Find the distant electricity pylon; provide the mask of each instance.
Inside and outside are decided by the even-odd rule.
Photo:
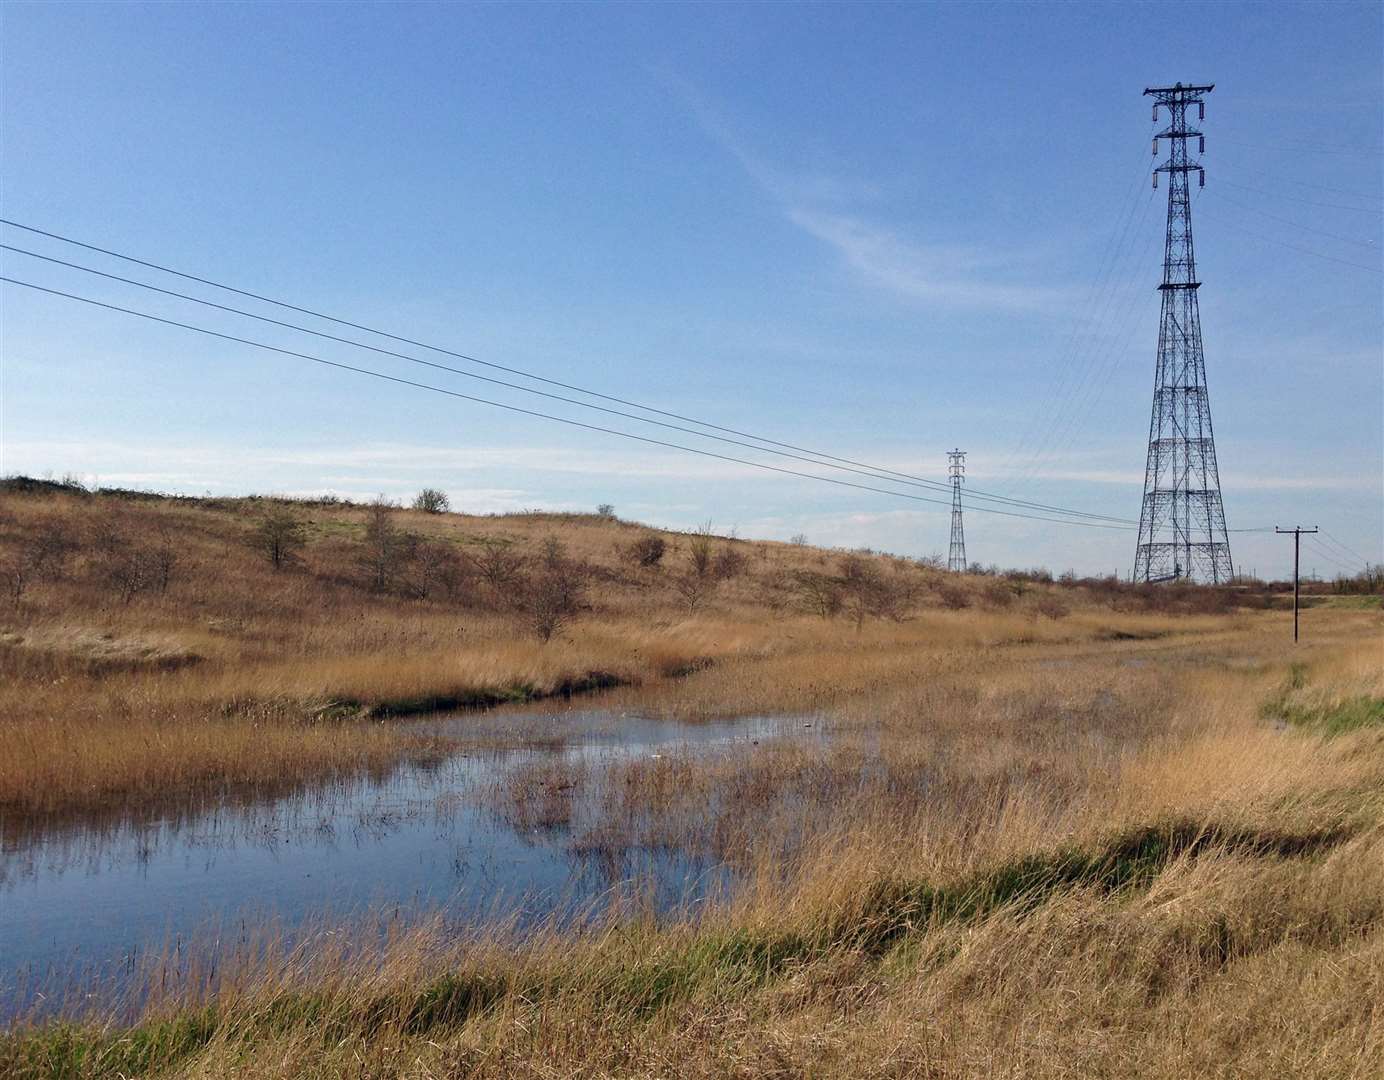
[[[1198,153],[1204,151],[1204,134],[1187,126],[1187,107],[1196,105],[1199,119],[1204,119],[1204,96],[1215,87],[1178,85],[1143,91],[1154,98],[1153,115],[1156,121],[1160,105],[1168,111],[1168,126],[1153,137],[1153,153],[1157,157],[1160,139],[1168,140],[1168,158],[1153,171],[1153,185],[1157,189],[1159,172],[1168,174],[1168,206],[1157,362],[1144,490],[1133,575],[1136,583],[1191,579],[1215,583],[1231,581],[1233,570],[1218,475],[1204,361],[1190,210],[1189,173],[1196,170],[1202,187],[1206,176],[1199,162],[1188,160],[1188,138],[1198,138]]]
[[[952,503],[950,544],[948,562],[948,571],[965,572],[968,564],[966,559],[961,499],[961,486],[964,481],[965,465],[965,452],[956,449],[948,453],[949,465],[948,470],[953,492]]]

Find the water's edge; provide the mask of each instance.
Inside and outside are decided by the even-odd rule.
[[[734,886],[734,874],[703,851],[621,842],[593,824],[610,816],[611,779],[633,763],[691,755],[712,755],[804,733],[804,717],[760,717],[688,722],[612,709],[549,710],[433,717],[413,725],[455,746],[439,759],[399,762],[388,770],[326,781],[262,799],[226,798],[145,819],[56,825],[0,852],[0,1021],[39,1011],[65,1012],[65,1000],[147,976],[151,966],[216,965],[218,954],[251,947],[269,926],[282,944],[323,921],[377,922],[436,916],[471,926],[497,920],[521,927],[587,914],[635,891],[656,911],[679,909]]]

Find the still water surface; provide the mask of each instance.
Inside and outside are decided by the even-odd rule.
[[[172,950],[213,954],[269,923],[291,941],[295,927],[365,913],[437,911],[465,923],[512,917],[520,925],[598,907],[630,880],[661,910],[688,905],[731,884],[730,872],[705,858],[673,849],[606,851],[599,857],[570,842],[570,821],[529,821],[504,810],[502,794],[527,765],[568,763],[590,775],[635,756],[744,752],[758,741],[817,735],[821,727],[801,718],[747,718],[689,723],[597,710],[548,710],[429,720],[418,728],[457,740],[455,754],[432,764],[402,764],[384,773],[338,781],[259,802],[229,800],[140,822],[86,822],[8,838],[0,860],[0,1017],[31,1010],[43,992],[61,998],[99,984],[109,985]]]

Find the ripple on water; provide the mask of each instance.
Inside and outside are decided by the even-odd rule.
[[[562,771],[582,772],[581,798],[594,799],[604,770],[633,758],[679,753],[714,754],[786,736],[821,738],[822,725],[800,717],[757,717],[690,723],[638,714],[596,710],[500,712],[417,721],[414,729],[457,739],[457,752],[436,762],[404,763],[382,773],[326,782],[275,799],[226,801],[149,820],[69,823],[27,834],[0,853],[0,1017],[32,1010],[40,987],[54,1000],[97,984],[117,983],[149,957],[214,952],[244,938],[252,926],[271,926],[289,944],[296,930],[329,917],[361,918],[364,913],[436,912],[468,924],[504,917],[521,927],[598,908],[632,881],[659,911],[684,906],[733,884],[731,872],[704,856],[674,848],[595,850],[572,841],[572,806],[563,805]],[[526,813],[493,796],[509,784],[535,785],[535,769],[555,776],[552,805],[525,799]]]

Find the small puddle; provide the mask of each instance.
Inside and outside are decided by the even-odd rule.
[[[333,782],[260,803],[229,803],[137,824],[69,826],[36,835],[0,852],[0,1020],[98,985],[117,987],[150,961],[185,952],[208,959],[270,924],[291,943],[295,930],[336,917],[434,912],[470,925],[502,917],[523,926],[599,908],[633,881],[641,897],[663,912],[733,886],[733,873],[708,858],[669,846],[594,851],[576,835],[585,802],[599,798],[602,774],[632,759],[742,751],[760,741],[823,736],[819,719],[798,717],[686,722],[601,710],[498,711],[414,722],[414,729],[457,739],[457,752],[437,763],[400,765],[384,774]]]

